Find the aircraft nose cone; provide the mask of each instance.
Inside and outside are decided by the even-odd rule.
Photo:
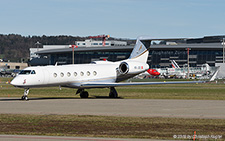
[[[17,84],[15,83],[15,79],[13,79],[10,84],[13,85]]]
[[[11,82],[10,84],[14,86],[20,85],[19,84],[18,79],[16,78],[14,78]]]

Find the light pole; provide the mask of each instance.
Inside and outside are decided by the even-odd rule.
[[[187,78],[189,79],[189,52],[190,48],[187,48],[187,58],[188,70],[188,74]]]
[[[224,62],[224,37],[223,39],[223,43],[222,41],[223,49],[223,64]]]
[[[77,47],[79,46],[74,45],[70,45],[70,48],[72,48],[72,64],[74,64],[74,47],[78,48]]]

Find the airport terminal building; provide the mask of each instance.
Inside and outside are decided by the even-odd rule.
[[[223,63],[223,51],[224,45],[221,40],[224,36],[218,36],[206,40],[207,37],[186,41],[186,43],[152,44],[149,53],[148,61],[147,62],[151,68],[162,68],[171,67],[171,63],[170,60],[175,60],[178,64],[181,67],[187,63],[188,53],[189,49],[189,65],[192,67],[197,67],[202,65],[206,63],[213,67],[217,63]],[[106,59],[109,61],[117,61],[122,60],[128,58],[134,46],[134,45],[119,46],[113,45],[114,46],[83,47],[79,46],[74,49],[74,58],[75,64],[88,63],[93,61]],[[72,64],[72,48],[69,48],[69,44],[68,46],[49,48],[49,46],[43,46],[47,49],[42,49],[36,52],[34,52],[40,56],[40,58],[31,60],[30,65],[53,65],[57,62],[59,64]]]

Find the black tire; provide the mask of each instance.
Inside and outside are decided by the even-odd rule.
[[[26,96],[25,95],[24,100],[28,101],[28,97]]]
[[[117,98],[118,96],[118,94],[116,93],[110,92],[109,95],[110,98]]]
[[[89,95],[87,91],[84,91],[80,93],[80,97],[83,98],[88,98]]]
[[[117,98],[118,96],[118,94],[115,88],[114,87],[110,87],[110,91],[109,96],[111,98]]]

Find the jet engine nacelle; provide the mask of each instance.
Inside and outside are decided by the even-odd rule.
[[[148,64],[140,62],[121,62],[119,65],[118,70],[117,68],[119,75],[132,74],[137,74],[145,71],[149,69],[149,68]]]
[[[129,71],[129,66],[126,62],[122,62],[119,66],[119,68],[118,69],[120,74],[127,74]]]

